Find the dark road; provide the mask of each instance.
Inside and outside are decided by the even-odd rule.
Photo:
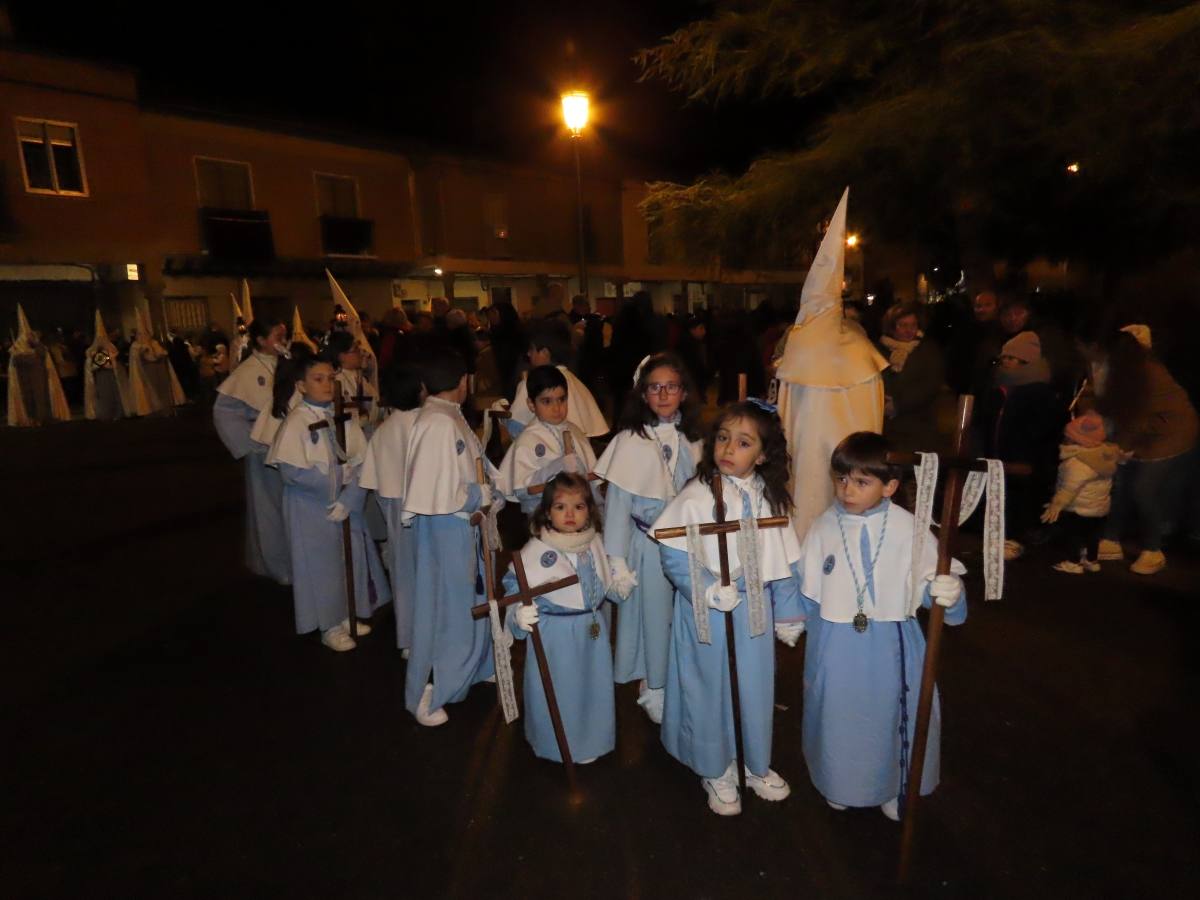
[[[800,748],[802,648],[779,647],[773,767],[792,783],[792,798],[774,806],[750,797],[740,818],[720,819],[709,812],[697,777],[667,756],[629,685],[617,687],[618,751],[578,771],[586,802],[568,807],[561,768],[534,758],[517,723],[505,727],[491,685],[479,685],[438,730],[419,727],[403,707],[404,668],[387,609],[355,653],[331,654],[315,636],[294,636],[290,592],[241,570],[241,469],[228,458],[203,415],[0,431],[7,510],[0,560],[9,639],[3,658],[4,805],[0,855],[4,897],[726,897],[1196,897],[1200,817],[1197,710],[1199,553],[1181,541],[1168,546],[1169,568],[1147,580],[1112,562],[1097,576],[1052,573],[1053,553],[1043,548],[1009,567],[1005,601],[982,603],[979,553],[966,552],[971,618],[944,640],[942,785],[922,808],[912,889],[892,888],[900,828],[875,810],[833,812],[810,785]]]

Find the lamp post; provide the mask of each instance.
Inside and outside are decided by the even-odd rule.
[[[588,293],[584,227],[584,209],[583,204],[580,153],[580,141],[583,130],[587,126],[589,111],[589,95],[581,90],[562,94],[561,101],[564,121],[571,134],[571,140],[574,153],[577,195],[578,257],[580,292],[586,299]]]

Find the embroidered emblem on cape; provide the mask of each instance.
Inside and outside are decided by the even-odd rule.
[[[825,575],[831,574],[835,566],[835,556],[831,554],[826,557],[823,564],[822,570]]]
[[[549,568],[553,566],[557,560],[557,554],[553,551],[545,551],[540,558],[540,562],[543,568]]]
[[[460,438],[456,442],[456,454],[460,455],[464,452],[465,448],[465,441]]]
[[[671,458],[672,454],[672,447],[668,445],[664,445],[662,448],[663,459],[669,462]]]
[[[317,444],[319,440],[319,435],[315,430],[310,433],[310,439],[313,444]]]
[[[545,456],[546,452],[546,446],[540,443],[536,445],[534,452],[536,456],[540,458]]]
[[[266,386],[266,381],[265,376],[260,375],[257,377],[257,381],[260,386]]]

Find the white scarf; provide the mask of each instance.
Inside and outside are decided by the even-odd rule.
[[[911,341],[901,341],[885,335],[881,339],[881,343],[890,350],[889,360],[891,368],[898,373],[902,371],[910,354],[920,345],[923,334],[918,331],[918,337]]]

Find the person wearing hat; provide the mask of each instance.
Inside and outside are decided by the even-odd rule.
[[[1041,341],[1034,331],[1021,331],[1002,346],[997,366],[993,373],[993,388],[984,398],[978,418],[978,435],[982,456],[1031,465],[1032,475],[1007,482],[1006,532],[1011,538],[1005,542],[1005,559],[1015,559],[1024,552],[1023,541],[1038,521],[1037,499],[1049,493],[1056,472],[1058,439],[1066,418],[1065,402],[1051,383],[1051,369],[1041,350]]]
[[[1102,530],[1110,508],[1112,483],[1120,458],[1120,447],[1108,441],[1104,420],[1097,412],[1089,411],[1069,421],[1064,430],[1064,439],[1059,449],[1060,460],[1056,490],[1040,518],[1043,523],[1058,525],[1066,552],[1065,559],[1052,567],[1057,571],[1070,574],[1099,571],[1098,548]]]

